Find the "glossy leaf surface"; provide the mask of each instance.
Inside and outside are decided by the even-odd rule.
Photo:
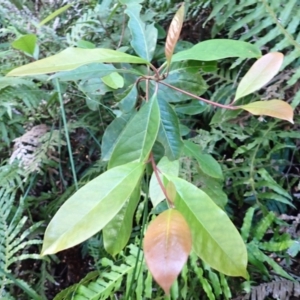
[[[171,69],[167,78],[163,82],[197,95],[201,95],[206,91],[208,87],[206,83],[203,79],[199,71],[201,67],[201,62],[179,62],[171,65]],[[163,100],[174,103],[184,101],[192,98],[187,95],[183,94],[164,85],[160,83],[158,93],[158,99]],[[152,89],[154,92],[154,85],[152,85]]]
[[[102,138],[101,149],[102,160],[107,161],[109,160],[114,149],[122,133],[125,129],[130,119],[133,117],[134,113],[130,113],[126,114],[122,114],[122,115],[114,119],[107,127]]]
[[[121,52],[114,50],[97,48],[99,49],[89,49],[75,48],[71,47],[64,50],[57,54],[17,68],[9,72],[6,76],[22,76],[44,74],[62,71],[66,71],[75,69],[83,65],[94,63],[119,63],[123,62],[132,63],[143,64],[148,63],[144,59]]]
[[[170,161],[166,156],[163,156],[157,165],[158,171],[158,175],[159,175],[162,182],[163,182],[163,173],[176,176],[179,172],[179,161],[177,160]],[[160,186],[156,177],[155,173],[153,172],[150,180],[149,193],[150,197],[153,207],[156,207],[159,203],[165,199],[165,196]]]
[[[57,78],[61,81],[69,81],[86,80],[92,78],[100,78],[105,76],[115,71],[116,70],[114,66],[110,64],[96,63],[91,63],[93,64],[84,65],[70,71],[65,71],[59,72],[55,74],[50,77],[52,79]]]
[[[175,184],[177,193],[177,197],[175,202],[175,206],[183,215],[188,223],[192,233],[193,248],[197,255],[213,268],[229,276],[242,276],[246,279],[247,273],[246,269],[247,263],[247,253],[245,245],[241,237],[236,228],[230,220],[226,213],[211,200],[209,196],[195,186],[182,179],[176,177],[164,175]]]
[[[44,240],[42,251],[42,255],[52,254],[57,252],[74,246],[84,241],[99,231],[111,221],[120,210],[133,191],[140,179],[145,166],[141,163],[130,163],[115,168],[108,171],[95,178],[80,189],[64,203],[52,219],[46,230]]]
[[[157,35],[157,30],[153,24],[147,25],[142,21],[140,17],[140,13],[142,6],[136,3],[136,2],[128,3],[125,12],[129,17],[128,27],[129,27],[132,36],[131,45],[137,54],[142,58],[150,62],[153,56],[156,47]]]
[[[103,229],[103,241],[105,250],[111,255],[114,256],[122,251],[126,245],[129,239],[132,232],[133,215],[138,204],[140,197],[140,188],[141,187],[137,186],[129,198],[118,213]]]
[[[210,154],[206,154],[202,153],[199,147],[194,143],[190,141],[185,141],[184,144],[184,151],[186,155],[193,157],[198,161],[199,165],[199,166],[204,173],[212,177],[216,178],[223,179],[223,175],[222,170],[220,165]]]
[[[179,158],[183,145],[183,143],[180,135],[179,122],[178,118],[176,114],[170,104],[164,100],[159,99],[158,102],[160,111],[161,121],[157,139],[162,144],[165,149],[165,154],[170,160],[174,160]]]
[[[169,209],[158,216],[155,220],[151,222],[146,232],[144,240],[144,249],[145,259],[148,267],[155,280],[163,289],[168,296],[171,286],[179,274],[187,260],[189,254],[191,250],[192,240],[189,226],[180,212],[174,209]]]
[[[293,123],[293,110],[291,106],[287,103],[281,100],[273,99],[274,100],[260,101],[250,103],[246,105],[240,106],[239,107],[249,112],[254,115],[264,115],[273,117],[288,121],[292,123]]]
[[[101,78],[102,81],[108,86],[113,89],[115,89],[122,88],[124,84],[124,80],[123,77],[116,72],[113,72]]]
[[[187,60],[192,60],[209,61],[218,60],[231,57],[248,58],[257,58],[261,56],[261,53],[258,47],[249,43],[241,41],[226,39],[212,39],[210,40],[204,41],[197,44],[191,48],[187,50],[179,52],[173,55],[172,62]]]
[[[137,99],[138,96],[136,84],[133,84],[127,88],[125,96],[122,98],[118,104],[118,106],[124,113],[128,113],[134,109]]]
[[[176,105],[175,110],[177,113],[189,115],[196,115],[201,113],[206,110],[207,106],[207,104],[198,100],[192,100],[187,103],[181,104]]]
[[[237,89],[234,101],[238,100],[238,99],[254,92],[258,90],[267,84],[278,72],[283,62],[284,57],[282,53],[275,52],[273,53],[269,53],[263,56],[256,61],[242,79],[237,88]]]
[[[160,114],[158,105],[156,95],[154,95],[151,100],[142,107],[129,122],[124,130],[119,137],[117,143],[116,143],[109,162],[109,168],[110,168],[133,161],[142,161],[147,160],[153,145],[156,139],[160,123]]]
[[[167,60],[168,64],[170,64],[173,53],[178,40],[180,35],[184,19],[185,8],[184,7],[184,3],[183,3],[173,18],[168,31],[165,48],[165,53]]]

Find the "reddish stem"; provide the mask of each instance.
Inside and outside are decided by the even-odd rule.
[[[152,167],[158,182],[160,187],[162,190],[170,207],[173,208],[174,208],[174,204],[169,198],[167,194],[167,192],[162,182],[158,172],[160,172],[159,169],[158,169],[153,156],[153,154],[151,151],[150,155],[150,159]]]
[[[227,109],[234,110],[240,109],[239,107],[228,105],[226,105],[218,103],[212,101],[195,95],[189,92],[185,91],[181,89],[171,85],[165,82],[161,81],[159,81],[159,83],[164,85],[175,90],[179,92],[187,95],[191,97],[196,99],[218,107]]]

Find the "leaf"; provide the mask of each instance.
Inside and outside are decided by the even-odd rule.
[[[184,114],[189,115],[194,115],[199,114],[206,110],[207,108],[207,107],[206,103],[204,103],[198,100],[192,100],[187,103],[176,105],[175,109],[176,113]]]
[[[125,129],[129,121],[133,116],[133,112],[125,114],[125,113],[118,117],[113,120],[107,127],[102,138],[101,151],[101,158],[104,162],[109,160],[114,149],[122,133]]]
[[[171,65],[172,68],[167,78],[163,82],[197,95],[201,95],[206,91],[208,87],[206,83],[203,79],[199,71],[201,67],[201,62],[180,62]],[[184,101],[192,98],[187,95],[183,94],[178,91],[172,89],[160,83],[158,93],[158,99],[174,103]],[[155,89],[154,83],[150,84],[153,93]]]
[[[143,161],[147,160],[154,143],[156,139],[159,127],[160,121],[160,114],[156,96],[155,93],[148,103],[144,104],[142,107],[129,122],[124,130],[121,134],[116,143],[109,162],[109,168],[111,168],[123,164],[134,161]]]
[[[126,245],[130,237],[132,230],[133,216],[138,203],[140,198],[140,189],[139,182],[128,200],[121,209],[115,217],[103,228],[103,239],[104,247],[107,252],[114,257],[117,254],[121,252]]]
[[[99,231],[111,221],[120,210],[126,201],[130,196],[141,177],[144,169],[143,163],[130,163],[109,170],[94,179],[81,188],[64,203],[52,219],[46,230],[44,240],[42,251],[42,255],[52,254],[57,252],[74,246],[84,241]]]
[[[65,71],[59,72],[51,76],[50,75],[50,79],[58,78],[61,81],[69,81],[86,80],[92,78],[100,78],[105,76],[115,71],[116,69],[113,65],[109,64],[97,63],[92,63],[90,64],[81,66],[73,70],[69,71]]]
[[[168,31],[165,48],[165,53],[167,60],[168,64],[170,64],[173,53],[178,40],[180,35],[184,19],[185,8],[184,3],[183,3],[180,8],[176,13],[174,17],[173,18]]]
[[[157,139],[165,148],[165,154],[169,160],[175,160],[179,158],[183,145],[180,133],[179,125],[179,121],[177,116],[170,104],[168,102],[159,99],[158,101],[160,112],[161,117],[161,121]]]
[[[161,159],[157,165],[158,173],[160,177],[162,182],[163,182],[163,176],[162,174],[176,175],[177,176],[179,172],[179,161],[177,160],[171,161],[165,156],[161,158]],[[150,181],[149,189],[149,193],[152,204],[154,208],[161,202],[165,199],[165,196],[160,186],[156,177],[155,173],[153,171]]]
[[[137,93],[137,89],[136,84],[132,84],[134,85],[129,86],[126,91],[126,95],[122,98],[118,104],[118,106],[123,113],[128,113],[133,110],[136,104],[138,94]]]
[[[37,36],[33,34],[28,34],[19,38],[13,42],[11,43],[12,47],[18,50],[20,50],[31,56],[37,59],[38,53],[35,53],[38,51],[37,47]]]
[[[273,117],[288,121],[293,124],[293,108],[287,103],[281,100],[273,99],[271,100],[263,101],[259,101],[240,106],[238,106],[238,107],[247,111],[254,115],[264,115]]]
[[[205,175],[201,170],[198,171],[204,175],[200,178],[201,182],[201,190],[207,194],[221,209],[225,210],[225,206],[227,205],[228,199],[228,198],[225,192],[224,194],[223,187],[224,184],[222,180]]]
[[[51,73],[55,72],[72,70],[77,68],[83,65],[94,63],[99,63],[103,62],[108,63],[120,63],[122,62],[142,64],[148,64],[148,62],[144,59],[121,52],[115,50],[98,48],[96,49],[86,49],[69,47],[57,54],[51,56],[26,65],[17,68],[9,72],[6,76],[23,76],[43,74]]]
[[[40,22],[39,25],[39,26],[43,26],[44,25],[50,21],[55,18],[62,13],[68,9],[72,6],[72,4],[68,4],[61,7],[52,13],[47,17]]]
[[[179,52],[173,55],[172,62],[187,60],[192,60],[209,61],[218,60],[230,57],[251,58],[257,58],[261,56],[261,52],[258,47],[249,43],[241,41],[226,39],[212,39],[210,40],[204,41],[197,44],[191,48],[187,50]]]
[[[146,232],[144,240],[144,249],[145,259],[148,267],[155,280],[163,289],[168,296],[169,294],[171,285],[173,284],[187,260],[189,254],[191,250],[192,242],[189,226],[180,212],[174,209],[169,209],[158,216],[155,220],[151,222]]]
[[[157,37],[157,29],[155,28],[154,23],[147,25],[140,19],[140,12],[142,7],[140,4],[132,3],[128,3],[125,11],[124,12],[128,15],[130,19],[128,23],[129,28],[132,36],[131,45],[137,54],[142,58],[149,62],[150,62],[153,56],[156,47]]]
[[[2,77],[0,79],[0,90],[5,88],[9,86],[13,86],[24,85],[29,87],[34,88],[36,87],[35,83],[27,79],[16,78],[12,78]]]
[[[184,141],[184,153],[189,156],[195,158],[199,164],[199,166],[204,173],[212,177],[216,178],[223,179],[223,175],[222,170],[220,165],[211,155],[202,153],[201,152],[200,148],[194,143],[190,141]]]
[[[273,53],[269,53],[263,56],[256,61],[249,70],[244,76],[238,86],[235,97],[234,102],[240,98],[252,93],[258,90],[268,83],[278,72],[283,62],[284,57],[282,53],[275,52]]]
[[[120,76],[117,72],[113,72],[101,78],[102,81],[108,86],[113,89],[115,89],[122,88],[124,84],[124,80],[122,76]]]
[[[177,191],[176,193],[176,188],[173,183],[172,181],[169,181],[166,186],[166,193],[169,200],[173,203],[175,202]]]
[[[238,276],[247,277],[247,273],[246,269],[247,263],[247,251],[244,243],[236,228],[232,223],[226,213],[220,208],[202,191],[195,186],[182,179],[172,176],[163,174],[174,183],[177,193],[175,204],[176,209],[180,211],[188,222],[192,234],[193,248],[198,256],[213,268],[229,276]]]

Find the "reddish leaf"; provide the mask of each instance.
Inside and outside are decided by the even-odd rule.
[[[282,64],[284,58],[283,54],[278,52],[270,53],[263,56],[256,61],[242,79],[238,86],[235,97],[234,101],[238,100],[238,99],[247,95],[259,89],[268,83],[278,72]]]
[[[170,288],[173,283],[181,271],[186,262],[192,246],[192,242],[191,233],[188,225],[181,213],[174,209],[170,209],[160,214],[155,220],[151,222],[145,235],[144,242],[144,247],[145,259],[149,269],[155,280],[163,289],[168,296]]]
[[[172,21],[168,31],[165,48],[165,53],[167,60],[168,64],[170,64],[173,53],[177,42],[179,38],[183,23],[184,17],[184,2],[176,13]]]
[[[274,100],[263,101],[259,101],[240,106],[238,107],[245,110],[249,112],[254,115],[265,115],[281,119],[286,120],[292,123],[293,123],[293,110],[291,106],[287,103],[281,100],[280,100],[272,99]]]

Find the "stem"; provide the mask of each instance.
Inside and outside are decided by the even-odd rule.
[[[218,107],[227,109],[234,110],[240,109],[240,107],[236,106],[226,105],[218,103],[212,101],[195,95],[189,92],[185,91],[181,89],[171,85],[165,82],[161,81],[159,81],[159,83],[164,85],[175,90],[179,92],[187,95],[191,97],[204,102],[212,105]]]
[[[153,156],[153,154],[151,151],[150,155],[150,159],[152,166],[154,172],[160,187],[162,190],[165,196],[168,203],[169,207],[174,208],[174,204],[169,198],[167,194],[167,192],[164,186],[158,173],[159,171],[159,169],[158,169]]]
[[[150,65],[149,65],[152,70],[153,70],[157,78],[160,78],[160,74],[158,70],[155,66],[150,63]]]
[[[71,145],[68,129],[68,127],[66,117],[63,100],[62,97],[61,92],[60,85],[57,78],[55,78],[54,81],[58,95],[63,122],[66,138],[67,145],[70,161],[73,178],[76,190],[78,190],[78,184],[76,172],[75,167]]]

